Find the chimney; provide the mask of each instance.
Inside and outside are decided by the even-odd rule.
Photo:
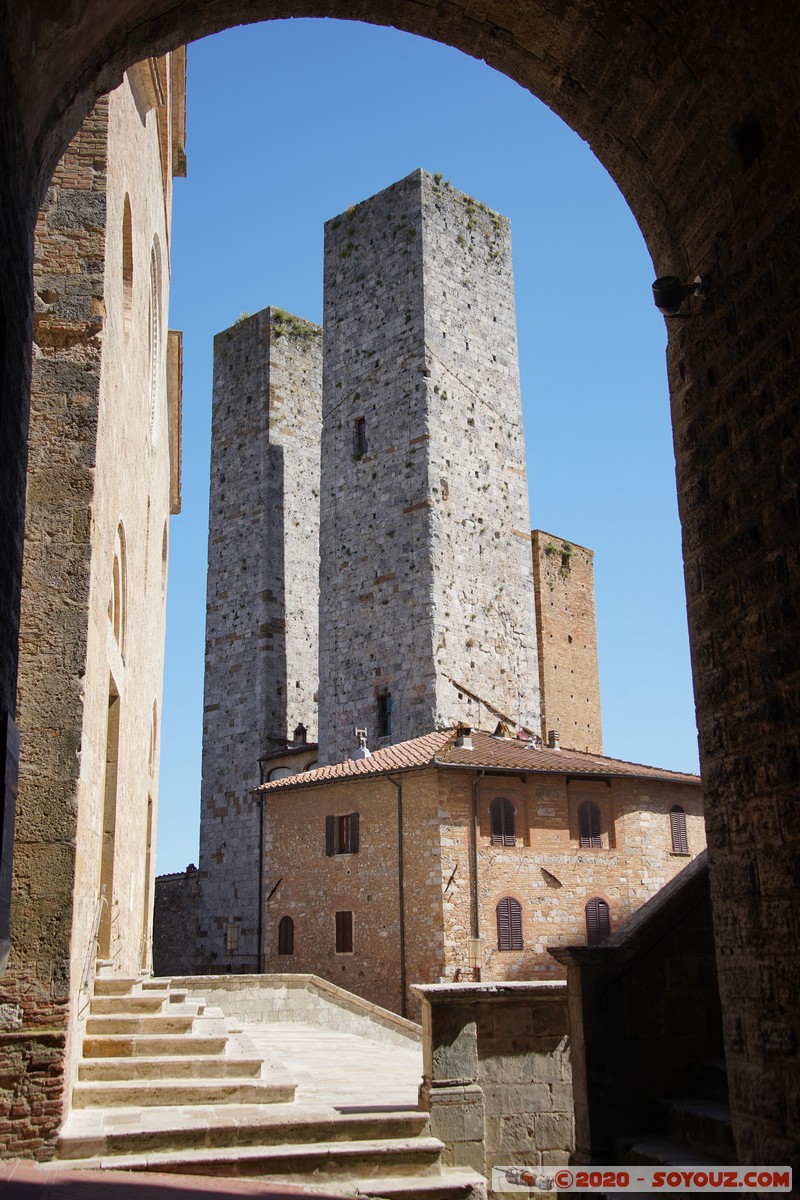
[[[471,737],[471,727],[462,723],[458,723],[456,731],[455,747],[469,750],[473,749]]]
[[[371,753],[367,746],[367,732],[366,728],[356,728],[355,733],[359,743],[357,748],[351,753],[351,760],[362,760],[371,757]]]
[[[548,748],[558,751],[561,749],[560,744],[560,734],[558,730],[552,729],[548,731]]]

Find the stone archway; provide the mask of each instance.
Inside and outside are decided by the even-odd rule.
[[[30,0],[19,22],[14,4],[6,3],[0,58],[0,123],[3,151],[0,191],[0,341],[4,390],[0,437],[4,474],[0,494],[0,706],[9,713],[14,706],[30,343],[31,231],[43,190],[55,163],[96,95],[117,83],[124,68],[136,59],[239,22],[300,15],[367,19],[444,41],[488,62],[534,92],[588,141],[623,191],[661,273],[710,274],[715,287],[699,318],[671,321],[668,357],[692,652],[704,779],[717,948],[735,1121],[741,1161],[792,1161],[800,1133],[798,991],[800,824],[797,807],[798,625],[797,363],[800,356],[796,72],[800,35],[792,6],[784,1],[766,17],[745,6],[612,0],[604,6],[557,0],[524,6],[383,0],[293,4],[256,0],[121,0],[113,6],[90,0],[55,9],[44,0]]]

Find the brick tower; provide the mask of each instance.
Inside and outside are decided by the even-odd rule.
[[[323,418],[321,494],[320,759],[329,763],[349,756],[356,745],[354,727],[367,728],[369,747],[402,741],[461,720],[485,725],[501,716],[538,731],[540,720],[529,515],[518,368],[509,222],[435,176],[420,170],[327,223],[325,231]]]
[[[531,535],[537,610],[538,656],[540,680],[542,735],[545,742],[558,733],[562,745],[567,748],[602,754],[601,710],[597,650],[593,565],[593,551],[539,530],[534,530]]]
[[[260,781],[259,758],[287,746],[300,724],[313,742],[316,736],[319,470],[321,407],[321,335],[320,328],[273,307],[241,320],[215,338],[201,809],[198,967],[202,971],[256,971],[259,891],[259,812],[251,791]]]

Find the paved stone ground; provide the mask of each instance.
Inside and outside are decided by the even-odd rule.
[[[183,1177],[172,1175],[140,1175],[124,1172],[65,1171],[51,1166],[16,1160],[0,1161],[0,1195],[3,1200],[209,1200],[213,1197],[269,1197],[273,1200],[305,1194],[300,1189],[284,1185],[276,1186],[263,1183],[219,1178]]]
[[[356,1108],[415,1110],[423,1069],[421,1044],[405,1047],[378,1042],[352,1034],[330,1030],[312,1024],[271,1022],[243,1024],[244,1033],[251,1039],[267,1062],[282,1066],[298,1083],[295,1103],[312,1105],[321,1104],[345,1111]]]

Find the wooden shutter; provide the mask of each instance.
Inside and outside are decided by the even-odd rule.
[[[600,898],[594,897],[588,901],[585,910],[587,934],[587,941],[589,946],[596,946],[610,935],[610,912],[608,904]]]
[[[505,897],[499,901],[496,910],[498,950],[514,950],[523,948],[522,929],[522,911],[520,903],[512,897]]]
[[[675,805],[670,810],[670,820],[672,843],[672,852],[678,854],[688,854],[689,850],[688,843],[685,812],[681,806]]]
[[[600,828],[600,812],[598,807],[594,802],[586,801],[578,807],[579,837],[580,847],[602,847]]]
[[[491,836],[492,844],[512,846],[516,845],[515,830],[515,809],[508,798],[498,797],[490,804],[491,830]]]
[[[281,918],[279,925],[278,951],[279,955],[292,955],[294,951],[294,927],[292,918],[286,915]]]
[[[336,949],[337,953],[352,952],[353,946],[353,916],[352,911],[340,911],[335,913],[336,921]]]
[[[326,817],[325,829],[326,847],[326,856],[332,856],[335,852],[335,817],[331,815]]]
[[[359,813],[352,813],[349,818],[349,829],[350,843],[349,848],[351,853],[357,853],[359,849]]]

